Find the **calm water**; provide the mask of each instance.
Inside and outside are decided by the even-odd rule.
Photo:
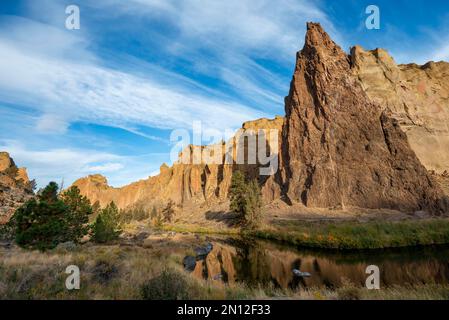
[[[345,280],[360,286],[364,286],[367,275],[364,270],[370,265],[376,265],[380,268],[381,276],[381,286],[400,285],[410,284],[449,283],[449,247],[427,247],[386,250],[343,252],[298,249],[290,246],[281,245],[265,241],[254,241],[230,239],[215,239],[211,241],[213,249],[205,259],[198,261],[193,273],[196,277],[227,283],[244,282],[251,286],[272,284],[277,287],[289,288],[304,287],[339,287]],[[293,275],[293,269],[311,273],[311,278],[298,278]]]

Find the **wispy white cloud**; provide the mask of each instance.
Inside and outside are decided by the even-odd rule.
[[[0,16],[0,102],[27,108],[26,119],[6,113],[9,118],[14,120],[18,131],[26,126],[30,133],[49,134],[64,136],[73,122],[83,122],[118,127],[155,141],[166,141],[160,137],[137,129],[142,127],[169,128],[191,128],[192,121],[201,120],[204,130],[221,130],[238,127],[244,121],[282,112],[283,99],[290,79],[290,71],[286,74],[264,66],[261,60],[276,61],[284,70],[294,66],[294,54],[302,44],[307,20],[321,21],[334,36],[338,35],[322,10],[309,0],[254,1],[244,0],[217,1],[205,3],[201,1],[132,0],[125,2],[117,0],[93,1],[85,0],[81,8],[82,19],[94,16],[96,12],[108,21],[121,21],[122,15],[131,15],[142,32],[146,32],[142,17],[158,20],[175,30],[158,49],[172,59],[182,60],[185,68],[220,82],[218,87],[195,81],[185,74],[143,61],[138,57],[128,57],[119,51],[96,55],[95,33],[89,33],[88,21],[82,20],[81,32],[71,32],[63,29],[64,2],[43,0],[39,2],[29,1],[29,18]],[[89,145],[81,147],[62,139],[54,146],[33,146],[25,139],[14,141],[14,131],[3,130],[0,137],[0,147],[11,152],[19,164],[27,166],[31,175],[42,183],[63,178],[68,182],[97,170],[108,173],[114,186],[147,176],[147,172],[155,172],[165,157],[137,158],[133,155],[124,158],[112,149],[107,152],[96,151]],[[108,54],[116,56],[104,61]],[[94,22],[99,26],[103,21],[99,19]],[[83,14],[88,8],[91,13]]]
[[[19,166],[26,165],[30,178],[36,179],[40,187],[42,187],[52,180],[57,182],[64,181],[68,186],[77,179],[84,176],[95,173],[106,174],[110,177],[109,182],[112,185],[118,187],[140,179],[148,177],[150,172],[155,171],[164,160],[168,158],[168,154],[147,154],[143,156],[120,156],[112,153],[104,152],[86,148],[50,148],[30,147],[21,141],[0,139],[0,150],[9,152],[11,156]]]
[[[124,168],[123,164],[119,163],[103,163],[105,164],[86,166],[88,167],[83,168],[83,171],[87,172],[102,173],[114,172],[120,170]]]
[[[338,42],[342,39],[327,16],[316,1],[302,0],[282,0],[278,1],[264,0],[257,1],[247,0],[209,1],[206,6],[203,1],[193,0],[132,0],[125,3],[119,0],[107,0],[91,4],[108,12],[114,11],[114,17],[121,15],[136,17],[137,24],[155,20],[161,21],[173,31],[166,40],[159,43],[162,47],[164,44],[167,55],[188,61],[193,71],[222,81],[233,94],[247,101],[261,109],[279,113],[283,113],[283,97],[287,91],[295,60],[295,52],[301,48],[308,21],[320,21]],[[270,70],[264,67],[262,61],[273,61],[279,65],[279,70]]]
[[[319,8],[316,1],[304,0],[281,0],[277,1],[263,0],[258,1],[246,0],[211,1],[206,4],[200,0],[133,0],[125,2],[118,0],[108,0],[100,2],[97,6],[113,8],[115,14],[119,11],[127,14],[151,16],[161,18],[179,29],[179,35],[175,42],[175,49],[178,43],[190,42],[188,47],[214,48],[218,50],[238,50],[253,54],[256,53],[262,56],[269,55],[277,60],[291,57],[291,53],[297,51],[302,41],[306,21],[321,21],[332,33],[336,33],[331,22],[323,10]]]
[[[136,124],[162,128],[190,127],[194,120],[200,119],[208,126],[216,128],[234,127],[246,119],[257,117],[264,114],[235,102],[216,99],[195,92],[183,90],[182,84],[174,84],[170,87],[161,85],[150,78],[144,78],[127,73],[109,69],[100,65],[84,61],[77,62],[65,60],[61,57],[36,55],[34,51],[23,50],[23,47],[8,39],[4,33],[0,45],[0,80],[0,99],[26,105],[32,105],[44,112],[43,126],[48,129],[47,118],[52,117],[62,124],[64,119],[68,121],[82,121],[126,127]],[[36,32],[35,23],[28,22],[29,33]],[[21,75],[11,79],[12,74]],[[47,28],[47,33],[52,32]]]
[[[79,174],[85,175],[91,173],[90,168],[102,165],[104,166],[111,162],[116,163],[120,160],[125,160],[117,155],[90,150],[86,150],[71,148],[58,148],[41,150],[40,148],[30,149],[25,146],[23,142],[11,140],[2,140],[0,143],[0,149],[8,151],[18,165],[26,164],[31,178],[35,178],[42,185],[52,180],[65,180],[71,182],[75,179],[80,177]]]

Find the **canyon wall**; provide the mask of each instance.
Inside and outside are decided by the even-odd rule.
[[[271,177],[259,177],[265,202],[281,199],[290,204],[298,203],[310,207],[352,207],[396,209],[402,211],[425,211],[436,214],[447,212],[447,199],[429,170],[441,173],[449,168],[448,114],[449,64],[442,62],[423,65],[397,65],[384,49],[365,51],[356,45],[348,55],[337,46],[318,24],[309,23],[304,48],[299,52],[289,94],[285,100],[285,119],[278,117],[273,120],[263,119],[243,124],[243,130],[276,128],[281,131],[279,139],[279,172]],[[226,201],[232,174],[235,170],[243,170],[251,177],[257,177],[259,165],[189,164],[179,162],[170,167],[163,165],[159,175],[119,188],[108,187],[105,177],[93,175],[74,182],[92,201],[98,201],[103,205],[113,200],[122,208],[140,204],[151,205],[162,205],[171,199],[179,205],[209,208]],[[180,156],[191,154],[206,147],[190,146]]]
[[[298,53],[296,66],[289,94],[285,100],[286,118],[284,125],[281,149],[279,178],[280,192],[290,203],[300,202],[306,206],[323,208],[338,207],[388,208],[403,211],[416,211],[423,210],[438,214],[448,211],[448,203],[442,191],[416,156],[398,122],[386,108],[369,98],[351,68],[351,57],[332,41],[319,24],[309,23],[304,48]]]
[[[142,180],[120,188],[113,188],[108,186],[106,178],[100,175],[93,175],[77,180],[73,185],[77,186],[81,191],[85,195],[93,202],[99,201],[100,205],[104,206],[113,200],[119,208],[138,206],[150,209],[154,206],[161,207],[171,199],[178,205],[186,207],[190,206],[199,207],[206,209],[227,201],[229,187],[231,182],[233,172],[237,170],[244,171],[248,177],[259,178],[259,164],[248,164],[247,137],[257,135],[260,129],[268,130],[274,129],[280,132],[284,121],[281,116],[274,119],[261,119],[244,123],[238,134],[239,136],[227,145],[223,143],[218,145],[206,146],[195,146],[191,145],[184,149],[179,156],[179,160],[171,167],[164,164],[160,167],[159,175]],[[197,164],[193,159],[205,152],[213,153],[216,148],[222,149],[221,161],[214,163],[207,163],[200,157]],[[245,164],[238,164],[236,160],[239,156],[244,156]],[[272,152],[277,157],[274,146],[271,151],[268,145],[267,152]],[[225,161],[226,156],[231,158],[231,163]],[[187,161],[181,161],[187,157]]]
[[[360,81],[364,90],[371,100],[390,110],[408,136],[409,143],[424,166],[429,170],[433,170],[440,174],[449,170],[449,62],[430,62],[422,66],[414,64],[397,65],[391,56],[384,50],[380,49],[366,51],[356,45],[351,51],[351,69]]]

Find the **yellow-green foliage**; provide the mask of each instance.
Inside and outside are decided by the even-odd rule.
[[[289,221],[279,222],[273,225],[250,233],[250,235],[261,238],[277,240],[301,246],[320,248],[353,249],[369,249],[423,245],[442,244],[449,243],[449,219],[430,219],[428,220],[413,220],[390,222],[369,222],[365,223],[351,222],[342,222],[338,223],[322,222]]]

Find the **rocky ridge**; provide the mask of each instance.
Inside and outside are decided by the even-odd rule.
[[[309,23],[304,48],[298,53],[296,66],[289,94],[285,100],[286,118],[283,129],[279,173],[267,187],[276,190],[273,194],[282,196],[290,203],[298,202],[308,207],[328,208],[335,207],[387,208],[402,211],[426,211],[438,214],[446,212],[448,208],[447,199],[438,185],[430,176],[409,145],[407,137],[389,111],[370,99],[351,69],[351,57],[332,41],[319,24]]]
[[[134,206],[142,206],[150,210],[153,206],[160,207],[170,200],[174,201],[177,205],[185,207],[200,207],[207,209],[218,205],[227,201],[228,191],[232,177],[232,173],[236,170],[244,171],[249,176],[258,177],[259,164],[236,164],[236,159],[242,154],[247,154],[247,145],[243,143],[246,134],[253,135],[260,129],[276,129],[280,131],[284,121],[281,116],[274,119],[261,119],[244,123],[240,132],[241,136],[233,142],[234,149],[230,150],[224,144],[209,146],[197,146],[189,145],[179,154],[179,160],[172,167],[162,164],[159,175],[142,180],[120,188],[114,188],[109,186],[106,178],[100,175],[92,175],[75,181],[73,185],[77,186],[92,202],[98,201],[103,207],[111,201],[115,202],[120,209]],[[196,163],[192,161],[195,157],[203,151],[209,151],[213,153],[214,147],[222,148],[223,160],[218,163],[204,163],[203,158]],[[228,155],[232,158],[232,162],[228,165],[224,158]],[[191,161],[180,161],[186,156]]]
[[[366,51],[356,45],[348,55],[330,39],[319,24],[309,23],[304,48],[299,52],[289,95],[285,99],[286,118],[278,117],[273,120],[263,119],[243,124],[243,130],[276,128],[283,132],[280,136],[279,173],[267,179],[260,179],[265,202],[281,199],[288,203],[310,207],[331,208],[359,207],[364,208],[385,208],[403,211],[425,211],[436,214],[447,212],[448,204],[443,192],[427,169],[442,172],[449,164],[447,143],[449,99],[448,63],[429,63],[423,66],[411,65],[396,65],[391,57],[382,49]],[[74,182],[91,201],[98,201],[103,205],[114,200],[121,209],[143,203],[147,205],[161,205],[171,199],[182,207],[208,208],[227,202],[227,194],[233,172],[238,169],[253,177],[257,176],[258,165],[183,164],[179,162],[170,167],[163,165],[158,176],[136,182],[122,188],[109,188],[105,177],[93,175]],[[207,147],[189,146],[180,156],[187,154],[193,155],[198,148],[202,150]]]
[[[7,152],[0,152],[0,224],[7,222],[17,207],[27,201],[33,194],[28,176],[25,168],[18,168]]]

